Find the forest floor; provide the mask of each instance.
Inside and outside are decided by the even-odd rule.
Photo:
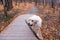
[[[43,9],[44,12],[40,14],[36,14],[39,15],[43,20],[43,25],[41,29],[44,40],[60,40],[60,8],[57,9],[56,7],[55,11],[51,8],[48,6],[43,7],[41,6],[37,6],[38,9]]]
[[[39,15],[43,20],[43,27],[41,29],[44,40],[60,40],[60,8],[53,10],[50,6],[46,5],[48,6],[37,5],[36,8],[37,6],[38,10],[43,10],[43,12],[37,12],[36,15]],[[28,13],[30,11],[28,11],[31,7],[32,5],[28,3],[26,3],[28,5],[23,4],[25,3],[20,3],[20,5],[18,2],[18,5],[14,5],[16,4],[14,1],[13,5],[14,7],[10,12],[9,10],[8,15],[9,15],[11,15],[16,18],[16,16],[24,14],[27,12]],[[1,10],[0,12],[1,13],[0,16],[1,14],[0,18],[1,22],[0,20],[0,31],[7,25],[11,22],[10,20],[12,19],[8,20],[10,21],[6,21],[3,16],[3,12]],[[10,18],[12,16],[9,17]],[[13,17],[12,21],[13,19],[14,19]],[[3,9],[3,8],[2,7],[2,9]]]
[[[8,16],[7,17],[7,18],[4,17],[4,13],[3,9],[4,11],[3,5],[0,5],[1,9],[0,10],[0,31],[1,31],[9,24],[10,24],[11,21],[19,15],[26,14],[26,11],[27,13],[29,9],[32,5],[30,3],[26,3],[26,5],[23,3],[17,4],[17,6],[15,2],[13,2],[13,8],[9,11],[7,11]]]

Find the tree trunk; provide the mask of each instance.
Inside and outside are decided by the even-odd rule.
[[[54,14],[55,10],[54,2],[53,1],[55,0],[52,0],[52,4],[53,12]]]
[[[6,18],[7,16],[7,7],[4,6],[4,14]]]
[[[19,1],[22,3],[22,0]]]
[[[7,8],[8,11],[13,8],[12,1],[13,0],[7,0],[7,5],[8,3]]]
[[[32,0],[29,0],[29,3],[32,3]]]
[[[37,5],[37,0],[34,0],[36,7]]]
[[[7,16],[7,10],[12,9],[13,5],[12,7],[12,0],[2,0],[4,7],[4,14],[6,18]]]
[[[7,16],[7,0],[2,0],[4,8],[4,14],[6,18]]]

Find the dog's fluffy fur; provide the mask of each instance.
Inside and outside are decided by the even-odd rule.
[[[39,27],[42,27],[42,20],[39,16],[35,15],[34,15],[26,20],[27,22],[28,23],[33,26],[37,24]]]
[[[39,37],[43,40],[42,34],[41,33],[41,29],[40,29],[42,26],[42,20],[39,16],[35,15],[32,16],[25,20],[27,22],[28,26],[35,26],[39,27],[39,29],[37,33],[37,36],[41,36]]]

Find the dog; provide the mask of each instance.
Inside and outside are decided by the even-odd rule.
[[[40,27],[42,27],[42,20],[39,16],[35,15],[31,16],[33,17],[30,17],[26,20],[25,21],[27,22],[28,26],[35,26],[36,24]]]
[[[33,27],[31,26],[36,27],[34,26],[39,27],[38,30],[37,35],[40,39],[44,40],[43,39],[41,32],[41,29],[40,29],[42,26],[42,20],[39,16],[35,15],[32,15],[32,16],[25,20],[25,22],[26,22],[28,26]]]

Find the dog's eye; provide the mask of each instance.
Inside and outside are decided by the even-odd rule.
[[[33,20],[32,21],[33,23]]]

